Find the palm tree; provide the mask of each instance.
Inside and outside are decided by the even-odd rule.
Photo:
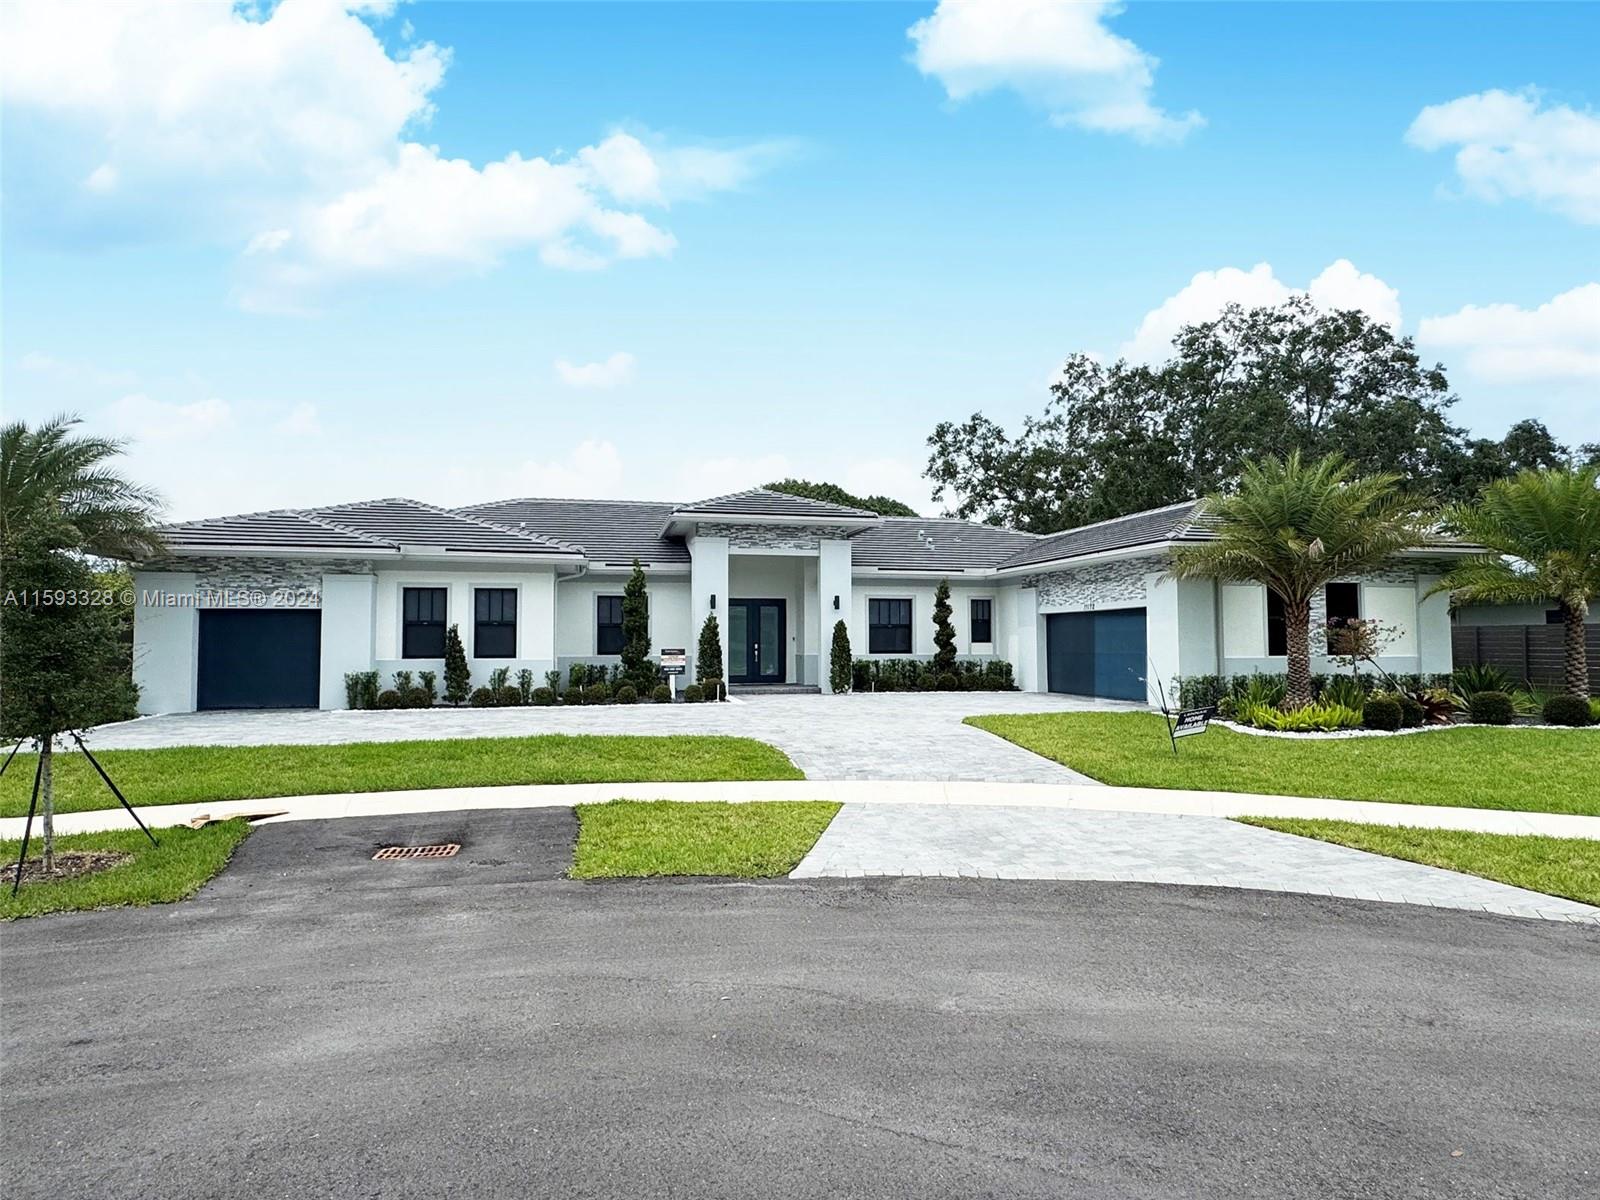
[[[1486,486],[1477,504],[1451,507],[1445,514],[1446,525],[1462,537],[1487,548],[1488,552],[1463,561],[1443,579],[1436,590],[1450,590],[1457,600],[1493,603],[1541,604],[1553,599],[1561,612],[1565,633],[1564,675],[1567,692],[1586,698],[1590,693],[1585,642],[1585,622],[1590,607],[1600,595],[1600,464],[1577,470],[1528,470]]]
[[[1397,553],[1421,544],[1430,531],[1430,506],[1399,488],[1399,477],[1390,473],[1353,477],[1351,464],[1336,454],[1306,464],[1297,450],[1285,460],[1273,458],[1247,464],[1237,492],[1207,497],[1198,516],[1215,536],[1208,543],[1176,550],[1168,573],[1175,578],[1261,583],[1280,596],[1286,617],[1287,681],[1285,708],[1298,709],[1311,703],[1310,618],[1312,597],[1330,582],[1379,567]]]
[[[160,551],[162,542],[152,526],[161,503],[157,492],[124,479],[108,462],[122,453],[126,444],[120,440],[75,434],[72,429],[81,422],[76,416],[62,414],[33,429],[19,420],[0,429],[0,552],[11,556],[25,536],[45,537],[53,545],[103,557],[140,558]]]
[[[124,449],[119,440],[74,434],[77,417],[59,416],[34,429],[19,421],[0,428],[0,576],[24,595],[31,590],[74,592],[90,587],[93,579],[85,556],[136,558],[159,553],[163,544],[153,524],[160,502],[155,492],[125,479],[108,463]],[[131,688],[131,681],[115,678],[121,666],[114,617],[105,608],[76,605],[0,607],[0,670],[7,686],[0,693],[0,729],[7,737],[30,738],[39,746],[38,775],[44,870],[54,863],[52,743],[56,734],[100,721],[120,688]]]

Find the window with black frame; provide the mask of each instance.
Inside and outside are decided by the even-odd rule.
[[[1326,585],[1325,595],[1328,653],[1335,655],[1350,653],[1356,644],[1349,628],[1360,621],[1359,585],[1352,582],[1336,582]]]
[[[908,654],[912,648],[912,601],[908,599],[870,599],[868,603],[869,654]]]
[[[596,599],[596,655],[620,655],[624,646],[623,623],[623,597],[619,595],[598,595]]]
[[[444,658],[447,611],[447,589],[442,587],[403,588],[402,602],[403,612],[401,657],[406,658]]]
[[[1287,625],[1285,604],[1282,598],[1275,590],[1268,588],[1266,603],[1267,625],[1267,651],[1269,657],[1287,656]]]
[[[993,639],[992,634],[992,600],[988,598],[973,598],[970,602],[970,639],[972,643],[991,643]]]
[[[474,656],[478,658],[515,658],[516,652],[517,592],[515,588],[477,588],[475,594]]]

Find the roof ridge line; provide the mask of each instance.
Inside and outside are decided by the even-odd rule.
[[[361,541],[393,549],[399,549],[399,544],[338,523],[319,516],[314,510],[296,510],[294,514],[309,522],[353,537]]]
[[[407,498],[393,498],[399,502],[410,504],[417,507],[485,528],[507,533],[531,542],[581,554],[586,553],[581,546],[554,538],[502,524],[472,514],[460,513],[432,504]]]

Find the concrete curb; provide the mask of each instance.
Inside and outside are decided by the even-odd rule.
[[[1068,784],[900,781],[813,781],[777,781],[524,785],[285,797],[137,808],[141,818],[154,827],[187,824],[197,819],[246,815],[274,821],[333,819],[356,816],[563,806],[621,798],[696,801],[828,800],[857,804],[930,804],[1015,806],[1214,817],[1255,816],[1332,819],[1389,825],[1600,840],[1600,817],[1545,813],[1215,792]],[[55,832],[63,834],[134,827],[132,820],[119,808],[56,815]],[[24,821],[21,817],[0,819],[0,838],[20,838]]]

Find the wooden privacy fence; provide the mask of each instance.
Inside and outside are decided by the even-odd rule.
[[[1490,664],[1504,670],[1516,684],[1526,681],[1542,688],[1556,688],[1564,685],[1564,626],[1557,624],[1456,626],[1451,629],[1454,665]],[[1585,629],[1590,693],[1600,692],[1600,625],[1588,624]]]

